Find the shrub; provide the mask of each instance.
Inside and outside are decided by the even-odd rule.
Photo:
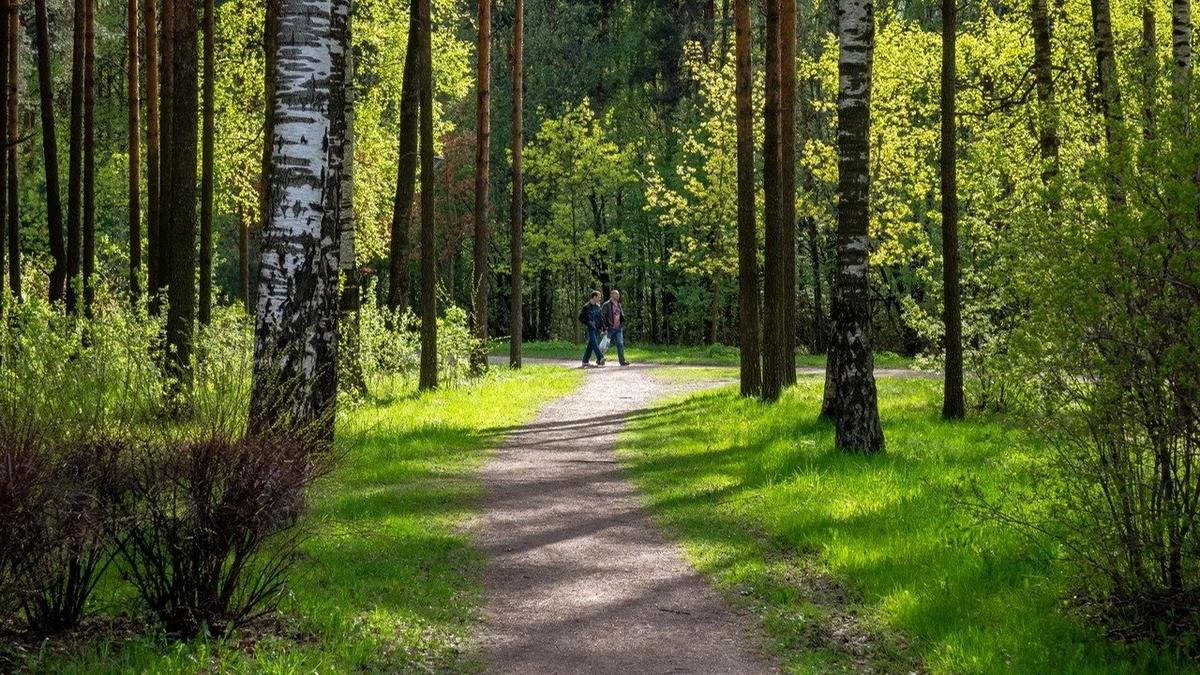
[[[333,465],[332,451],[313,452],[310,438],[273,431],[252,435],[217,427],[179,437],[164,434],[136,445],[129,462],[128,520],[119,548],[120,566],[153,613],[172,634],[193,635],[206,631],[225,633],[274,610],[289,569],[296,560],[306,531],[301,520],[308,488]]]
[[[375,292],[364,293],[366,300],[361,309],[358,343],[362,369],[368,386],[386,377],[398,376],[407,383],[416,377],[420,364],[420,319],[410,310],[394,311],[374,301]],[[460,383],[471,376],[470,359],[479,342],[471,333],[468,313],[460,307],[450,305],[438,322],[438,344],[439,382],[446,384]]]

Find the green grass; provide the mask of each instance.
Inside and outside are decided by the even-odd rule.
[[[542,403],[572,390],[580,380],[580,373],[549,366],[531,366],[517,373],[498,368],[481,383],[419,396],[400,388],[352,411],[338,429],[355,439],[347,457],[314,501],[314,517],[320,521],[318,533],[305,547],[306,557],[296,569],[283,609],[285,636],[272,635],[248,647],[243,639],[172,643],[162,638],[138,637],[124,642],[86,643],[77,653],[48,655],[29,664],[32,669],[58,673],[329,672],[425,672],[473,669],[468,642],[480,602],[481,556],[470,548],[465,524],[474,514],[479,491],[474,472],[506,428],[526,422]],[[96,597],[99,611],[129,604],[127,595],[110,583]]]
[[[624,437],[622,454],[653,512],[684,545],[694,565],[737,601],[759,615],[790,672],[825,672],[869,668],[887,673],[921,667],[937,673],[1016,672],[1127,672],[1182,669],[1183,664],[1152,651],[1115,646],[1063,607],[1071,583],[1058,563],[1032,541],[1008,529],[981,523],[953,503],[954,487],[969,476],[986,489],[1003,492],[1021,465],[1041,451],[1028,434],[999,420],[977,419],[951,424],[940,419],[940,383],[926,380],[880,379],[879,390],[888,451],[869,458],[834,451],[831,426],[817,419],[821,389],[820,378],[808,377],[773,407],[739,398],[733,386],[673,401],[635,420]]]
[[[684,346],[632,343],[627,341],[626,356],[631,361],[646,363],[658,363],[670,365],[693,365],[736,366],[739,362],[739,351],[737,347],[725,345],[699,346]],[[567,341],[523,342],[523,355],[532,358],[570,359],[581,360],[585,345]],[[879,368],[907,368],[912,366],[914,359],[890,353],[875,353],[875,366]],[[824,367],[825,356],[797,353],[796,360],[797,366]],[[490,348],[491,355],[507,355],[509,350],[508,340],[492,341]]]

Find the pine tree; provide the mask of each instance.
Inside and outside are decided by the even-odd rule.
[[[489,193],[490,128],[491,122],[491,0],[478,0],[478,16],[476,97],[476,135],[474,208],[473,272],[475,336],[479,343],[472,354],[472,367],[478,371],[487,368],[488,306],[490,278],[488,259],[490,234]]]
[[[56,125],[54,110],[54,94],[52,80],[50,46],[46,0],[34,0],[37,62],[40,103],[39,107],[42,135],[43,162],[45,174],[48,240],[48,245],[53,264],[49,277],[48,297],[53,303],[64,299],[67,268],[63,228],[63,219],[59,176]]]
[[[740,388],[742,396],[759,396],[762,388],[761,341],[759,319],[757,234],[755,206],[754,133],[751,94],[752,81],[751,44],[751,15],[750,0],[734,0],[735,42],[737,157],[737,199],[739,306]]]
[[[127,0],[127,76],[127,121],[129,157],[128,176],[128,212],[129,298],[131,306],[136,308],[140,301],[141,253],[142,242],[141,225],[140,158],[140,122],[138,33],[139,29],[138,0]]]
[[[437,360],[436,262],[435,251],[434,196],[433,127],[432,101],[431,0],[416,0],[419,6],[420,42],[420,147],[421,181],[421,332],[420,336],[421,350],[419,389],[428,390],[436,388],[438,383]]]
[[[398,138],[399,150],[396,187],[393,204],[393,213],[390,232],[388,306],[395,311],[408,307],[409,283],[408,261],[410,233],[412,228],[412,210],[415,193],[419,138],[418,132],[420,60],[422,35],[419,17],[419,3],[414,0],[410,4],[410,16],[401,95]]]
[[[512,188],[510,214],[510,368],[520,368],[522,364],[523,315],[522,288],[523,236],[524,222],[524,184],[521,164],[523,140],[522,115],[523,111],[523,51],[524,11],[523,0],[514,0],[514,21],[512,32]]]
[[[956,93],[956,0],[942,0],[941,136],[940,145],[941,213],[942,219],[945,357],[943,416],[948,419],[961,419],[964,415],[962,331],[959,273],[955,103]]]

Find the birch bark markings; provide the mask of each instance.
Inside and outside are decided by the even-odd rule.
[[[751,15],[750,0],[734,0],[735,41],[735,85],[737,152],[737,212],[738,246],[740,367],[740,391],[743,396],[758,396],[762,389],[762,374],[758,295],[757,233],[756,223],[753,115],[751,95],[752,82],[751,43]]]
[[[868,279],[869,226],[869,157],[870,105],[874,32],[872,0],[838,0],[839,67],[838,116],[839,196],[834,348],[837,352],[835,377],[837,389],[836,444],[842,450],[867,453],[883,450],[884,440],[879,418],[870,339],[870,315]]]
[[[54,95],[52,81],[49,33],[46,0],[34,0],[38,80],[40,100],[40,115],[46,190],[48,245],[53,262],[49,277],[48,297],[52,303],[63,300],[67,267],[65,245],[63,239],[63,219],[59,177]]]
[[[252,427],[263,428],[282,422],[303,426],[318,421],[331,433],[333,400],[329,397],[328,382],[334,380],[336,351],[337,221],[338,188],[341,169],[339,123],[335,125],[342,86],[334,70],[344,59],[338,33],[348,19],[349,3],[326,0],[278,0],[278,43],[275,60],[275,99],[272,166],[267,223],[263,236],[258,288],[253,395],[250,417]]]
[[[523,315],[522,289],[523,283],[522,270],[523,252],[524,206],[524,184],[521,164],[523,140],[523,55],[524,11],[523,0],[514,0],[514,18],[512,44],[512,187],[510,215],[510,368],[519,369],[522,364]]]
[[[1124,206],[1127,194],[1123,185],[1127,152],[1121,95],[1113,41],[1110,0],[1091,0],[1093,40],[1101,112],[1103,116],[1110,181],[1108,200],[1110,209]]]

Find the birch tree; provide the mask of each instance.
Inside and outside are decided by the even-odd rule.
[[[282,422],[293,425],[319,424],[327,437],[332,434],[334,395],[336,391],[338,226],[344,133],[342,102],[349,7],[348,0],[280,0],[278,6],[278,40],[275,58],[275,98],[273,151],[267,226],[263,234],[258,290],[251,427],[261,429]]]
[[[751,92],[752,83],[751,40],[751,15],[750,0],[735,0],[734,10],[735,32],[735,92],[737,152],[737,220],[739,293],[740,391],[743,396],[758,396],[761,392],[762,384],[761,344],[759,320],[757,234],[755,204],[754,134]]]
[[[1100,106],[1103,119],[1108,162],[1109,180],[1108,200],[1110,209],[1124,206],[1126,199],[1122,166],[1125,162],[1127,153],[1123,114],[1123,107],[1113,38],[1110,0],[1091,0],[1093,49],[1096,63],[1096,78]]]
[[[837,398],[836,411],[836,446],[847,451],[868,453],[883,450],[884,440],[879,418],[870,339],[871,318],[868,279],[870,174],[869,169],[870,108],[874,29],[872,0],[838,0],[839,76],[837,135],[838,157],[838,222],[834,349],[838,352],[834,361]]]
[[[346,349],[342,362],[345,366],[345,375],[350,389],[361,394],[367,393],[360,352],[361,284],[357,259],[353,185],[354,175],[354,110],[353,65],[352,55],[347,52],[344,74],[342,114],[344,133],[343,168],[340,176],[338,218],[339,256],[339,268],[343,274],[340,306],[343,334],[342,346]],[[347,34],[346,45],[350,45],[350,38]]]
[[[522,364],[523,313],[522,290],[523,237],[524,223],[524,183],[521,164],[523,139],[523,57],[524,5],[523,0],[514,0],[514,21],[512,29],[512,188],[510,214],[510,368],[518,369]]]

